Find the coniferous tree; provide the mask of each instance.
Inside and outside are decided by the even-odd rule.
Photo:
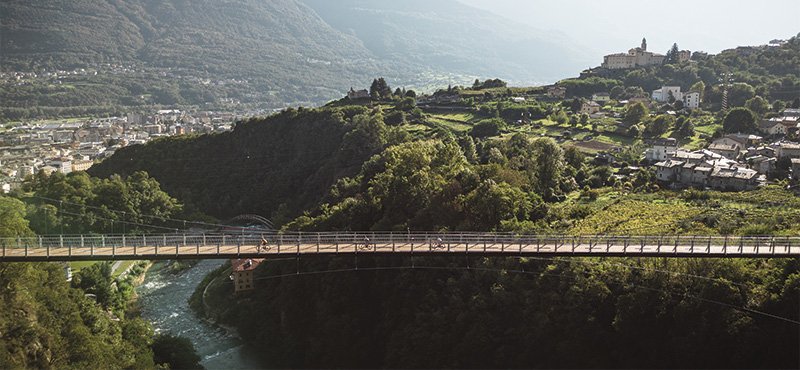
[[[673,45],[667,53],[666,55],[665,64],[674,64],[678,63],[679,59],[679,51],[678,47],[676,43],[673,44]]]

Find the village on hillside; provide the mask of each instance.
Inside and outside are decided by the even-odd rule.
[[[478,81],[471,87],[452,86],[422,95],[399,89],[393,94],[383,79],[379,79],[386,92],[350,88],[341,102],[345,104],[386,104],[380,100],[411,97],[417,121],[428,128],[443,127],[452,131],[466,133],[480,118],[503,117],[511,131],[520,131],[536,136],[550,136],[565,147],[574,146],[593,156],[596,164],[617,167],[617,177],[632,176],[641,170],[651,170],[662,187],[731,190],[752,190],[771,181],[800,178],[800,145],[796,142],[800,128],[800,109],[788,107],[764,116],[757,123],[757,131],[721,134],[721,116],[729,107],[705,104],[703,85],[685,90],[680,86],[666,85],[650,91],[616,87],[607,91],[587,90],[574,82],[625,71],[661,65],[671,58],[677,63],[694,63],[708,54],[674,48],[666,55],[650,52],[644,38],[640,46],[623,53],[605,55],[600,66],[582,71],[580,79],[563,80],[553,85],[527,88],[511,88],[499,79]],[[148,115],[131,113],[122,117],[24,122],[0,132],[0,185],[5,193],[21,186],[25,178],[41,171],[66,173],[85,170],[122,147],[172,135],[212,133],[230,130],[236,121],[270,112],[218,112],[163,109]],[[670,121],[675,131],[648,132],[643,122]],[[626,116],[633,106],[643,106],[649,117],[638,123],[627,120]],[[734,52],[745,55],[761,50],[778,48],[781,43],[750,47],[738,47]],[[624,152],[644,146],[648,147],[623,161],[617,158]],[[679,124],[693,120],[693,127],[679,135]],[[14,74],[14,83],[26,83],[24,75]],[[88,73],[81,70],[56,74]],[[128,69],[121,67],[114,73],[125,73]],[[719,85],[727,92],[726,80]]]
[[[7,193],[21,186],[26,177],[42,171],[48,174],[59,172],[65,174],[75,171],[85,171],[98,161],[110,156],[118,149],[125,146],[139,144],[161,137],[186,134],[200,134],[227,131],[231,130],[236,121],[263,114],[263,112],[216,112],[206,111],[192,112],[173,109],[157,110],[152,114],[129,114],[123,117],[26,122],[0,134],[0,182],[3,192]]]

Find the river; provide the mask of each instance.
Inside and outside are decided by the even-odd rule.
[[[202,359],[201,364],[207,369],[252,369],[261,368],[255,351],[244,343],[236,336],[199,318],[189,306],[188,301],[196,286],[204,276],[224,263],[224,260],[203,260],[197,265],[177,275],[172,275],[162,268],[165,264],[159,263],[149,270],[143,283],[136,290],[142,305],[142,319],[151,321],[157,333],[165,333],[190,339]]]

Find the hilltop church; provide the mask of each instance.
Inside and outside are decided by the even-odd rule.
[[[635,68],[636,67],[652,65],[658,65],[663,63],[666,57],[665,55],[648,52],[647,49],[646,39],[643,37],[641,47],[633,48],[629,50],[627,54],[623,53],[612,54],[604,56],[604,61],[601,66],[601,68],[612,69]]]

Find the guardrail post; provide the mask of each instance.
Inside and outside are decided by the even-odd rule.
[[[317,232],[317,248],[316,253],[318,254],[320,251],[320,234],[321,233]]]
[[[302,232],[298,232],[297,247],[297,252],[299,255],[300,248],[302,237]]]
[[[17,239],[18,248],[20,248],[21,250],[22,246],[21,237],[18,236]],[[25,245],[25,250],[24,254],[27,258],[28,254],[28,247],[26,242]]]
[[[47,257],[49,258],[50,256],[50,247],[49,242],[46,248]],[[39,237],[39,247],[41,248],[43,245],[42,237],[40,235]]]
[[[280,254],[281,242],[283,238],[283,234],[280,234],[278,238],[277,249],[277,253]]]
[[[72,247],[71,242],[69,246],[68,244],[68,256],[72,257]],[[63,235],[59,235],[60,244],[63,249],[64,242],[63,244]]]
[[[770,246],[771,252],[774,256],[775,252],[774,237],[774,236],[772,236],[770,242]]]
[[[727,247],[728,235],[726,235],[723,244],[723,254],[726,255],[727,255]]]
[[[696,236],[697,235],[693,235],[692,238],[690,250],[690,254],[694,254],[694,244]]]

